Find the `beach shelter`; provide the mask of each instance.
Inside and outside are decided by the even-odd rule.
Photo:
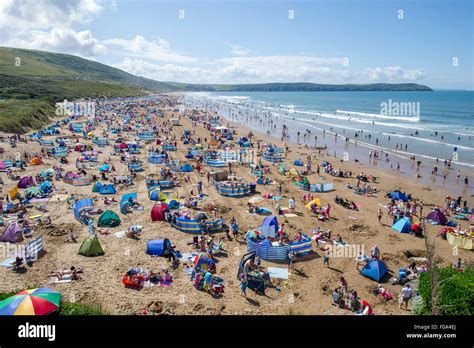
[[[25,176],[19,180],[18,185],[17,183],[18,188],[26,188],[30,186],[34,186],[35,184],[35,182],[33,178],[29,176]]]
[[[15,243],[20,242],[24,240],[22,232],[22,229],[16,221],[11,223],[10,224],[6,229],[5,229],[3,233],[0,237],[0,241],[2,242],[6,242]]]
[[[102,185],[99,191],[100,194],[114,194],[116,193],[116,189],[114,185],[112,184],[104,184],[106,185]]]
[[[46,178],[50,177],[54,175],[54,169],[50,168],[48,168],[46,169],[40,173],[40,175],[41,177]]]
[[[438,209],[434,209],[427,215],[427,219],[428,219],[435,222],[440,225],[444,225],[447,224],[448,220],[442,211]]]
[[[171,243],[169,239],[165,238],[163,239],[156,240],[152,240],[148,241],[146,253],[150,255],[157,256],[163,256],[165,251],[171,249]]]
[[[150,188],[148,191],[148,198],[153,201],[158,201],[160,200],[160,194],[162,194],[164,195],[164,199],[161,199],[163,201],[167,199],[166,195],[162,192],[161,192],[160,188],[155,186],[155,187]]]
[[[30,163],[33,165],[39,165],[43,164],[43,163],[42,159],[38,157],[34,157],[31,161]]]
[[[120,225],[121,221],[119,216],[114,212],[110,210],[107,210],[99,217],[98,222],[98,227],[115,227],[119,225]]]
[[[132,203],[130,203],[130,199],[131,199],[136,202],[138,198],[136,192],[132,193],[124,194],[121,199],[120,204],[120,209],[122,214],[126,214],[127,210],[126,207]]]
[[[97,237],[97,235],[91,235],[83,242],[79,250],[79,254],[85,256],[95,256],[102,255],[104,254],[104,250],[103,250],[99,241]]]
[[[38,197],[36,196],[41,196],[42,193],[39,187],[28,187],[25,191],[25,195],[29,196]]]
[[[191,172],[193,171],[193,167],[188,163],[187,163],[182,166],[181,165],[180,172]]]
[[[393,229],[401,233],[409,233],[411,229],[411,222],[409,217],[404,217],[400,219],[392,225],[392,229]]]
[[[56,311],[59,309],[61,298],[61,293],[58,292],[49,288],[38,288],[34,289],[24,290],[0,302],[0,316],[15,315],[47,315]]]
[[[151,217],[152,221],[164,221],[165,217],[165,212],[168,211],[168,206],[165,204],[161,202],[155,204],[151,210]]]
[[[402,200],[404,202],[408,202],[408,198],[404,193],[399,190],[395,190],[395,191],[390,192],[388,196],[393,199],[396,200]]]
[[[388,272],[386,265],[380,260],[376,259],[371,259],[365,266],[362,270],[361,273],[365,276],[378,282],[380,282],[383,278]]]
[[[311,210],[311,207],[313,204],[320,207],[321,206],[321,202],[319,198],[316,198],[312,200],[306,204],[306,208],[309,210]]]
[[[270,217],[265,218],[262,224],[259,228],[260,231],[262,236],[266,237],[270,236],[271,237],[276,237],[279,227],[277,219],[277,217],[273,215],[269,216]]]
[[[298,160],[295,160],[293,164],[296,166],[302,166],[304,165],[302,161],[300,159],[296,159]]]
[[[104,164],[99,167],[99,171],[102,173],[103,172],[107,172],[110,168],[110,166],[108,164]]]
[[[39,187],[39,189],[45,193],[47,193],[51,191],[52,187],[52,186],[51,182],[47,181],[46,181],[42,183],[41,183]]]
[[[204,271],[209,270],[215,269],[215,263],[213,259],[205,252],[201,252],[194,257],[193,263],[195,267]]]
[[[164,204],[168,206],[168,209],[178,209],[180,206],[180,202],[175,199],[168,199],[164,201]]]
[[[92,210],[93,208],[93,203],[94,205],[92,198],[86,198],[76,202],[74,205],[74,215],[76,219],[79,219],[81,215],[81,211],[85,209],[88,210]]]
[[[92,188],[92,192],[95,193],[99,193],[102,186],[103,186],[101,182],[99,181],[95,182],[95,183]]]

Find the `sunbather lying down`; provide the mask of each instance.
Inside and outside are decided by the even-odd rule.
[[[77,280],[81,277],[78,275],[84,271],[80,268],[76,269],[73,265],[69,270],[60,270],[52,271],[50,272],[50,276],[55,277],[59,280],[64,280],[68,279]]]

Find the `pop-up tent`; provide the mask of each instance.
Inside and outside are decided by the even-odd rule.
[[[98,227],[115,227],[119,225],[120,225],[121,221],[119,216],[114,212],[110,210],[107,210],[99,217],[98,222]]]
[[[408,202],[408,198],[404,193],[399,190],[396,190],[391,192],[387,195],[391,198],[397,200],[402,200],[404,202]]]
[[[267,237],[269,236],[274,238],[277,235],[279,227],[277,219],[277,217],[273,215],[264,219],[263,223],[262,224],[259,228],[260,231],[262,236]]]
[[[400,219],[392,225],[392,229],[393,229],[401,233],[409,233],[411,229],[411,223],[410,218],[406,217]]]
[[[211,270],[215,270],[216,265],[214,260],[210,257],[208,253],[202,252],[200,253],[194,257],[193,263],[195,267],[196,268],[204,271],[208,270],[213,271]]]
[[[150,200],[155,201],[163,201],[169,198],[160,190],[160,188],[155,186],[155,187],[150,188],[148,191],[148,196]]]
[[[316,198],[312,200],[306,204],[306,208],[309,210],[313,209],[311,208],[313,204],[320,207],[321,206],[321,202],[319,198]]]
[[[293,164],[296,166],[302,166],[304,165],[302,161],[300,159],[296,159],[298,160],[295,160]]]
[[[114,185],[112,184],[104,184],[106,185],[102,185],[99,191],[100,194],[114,194],[116,193],[116,189]]]
[[[388,272],[386,265],[380,260],[376,259],[371,259],[362,270],[361,273],[365,276],[378,282],[380,282],[383,278]]]
[[[170,249],[171,249],[171,244],[169,240],[170,239],[165,238],[163,239],[156,240],[152,240],[148,241],[146,253],[155,256],[163,256],[165,252],[166,251]]]
[[[22,233],[22,228],[18,225],[19,224],[15,221],[8,226],[0,237],[0,241],[3,242],[8,242],[13,243],[22,242],[24,239]]]
[[[95,183],[92,188],[92,192],[95,193],[99,193],[102,186],[103,186],[101,182],[99,181],[95,182]]]
[[[180,169],[180,172],[191,172],[193,171],[193,167],[188,163],[187,163],[183,165],[182,165]]]
[[[33,165],[39,165],[43,164],[43,163],[42,159],[38,157],[34,157],[31,161],[30,163]]]
[[[151,210],[151,217],[152,221],[164,221],[165,217],[165,212],[168,211],[168,206],[165,204],[161,202],[156,204],[155,204]]]
[[[92,235],[87,238],[82,244],[79,250],[79,254],[85,256],[95,256],[102,255],[104,254],[104,250],[103,250],[99,241],[96,235]]]
[[[25,176],[19,180],[18,185],[17,183],[18,188],[25,188],[36,185],[35,184],[35,182],[33,178],[29,176]]]
[[[431,220],[431,221],[435,222],[440,225],[446,225],[448,221],[448,220],[444,214],[440,209],[434,209],[427,215],[427,219]]]

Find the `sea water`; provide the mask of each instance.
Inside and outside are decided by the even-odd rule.
[[[186,93],[185,101],[214,112],[228,119],[265,132],[280,140],[314,146],[329,146],[332,156],[334,151],[339,159],[345,154],[356,158],[361,162],[370,163],[390,170],[400,163],[401,171],[408,175],[421,176],[433,183],[463,191],[464,177],[474,175],[474,91],[389,92],[383,91],[362,92],[250,92]],[[379,161],[370,160],[369,151],[379,151]],[[438,174],[432,177],[431,173],[434,167],[438,167]],[[444,165],[448,159],[451,163],[450,169]],[[416,161],[409,161],[414,155]],[[458,170],[462,174],[458,180]],[[389,161],[384,160],[387,153]],[[420,166],[416,165],[417,161],[421,161]]]

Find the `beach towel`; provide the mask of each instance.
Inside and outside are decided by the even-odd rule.
[[[6,259],[0,263],[0,266],[10,268],[14,267],[13,266],[12,262],[13,263],[15,262],[15,258],[8,258]]]
[[[268,267],[267,270],[268,273],[271,278],[286,279],[290,278],[289,277],[288,270],[287,268],[280,268],[272,267]]]
[[[125,237],[126,233],[126,231],[120,231],[113,233],[113,236],[117,238],[121,238]]]
[[[287,213],[282,215],[285,216],[287,218],[294,217],[298,217],[298,215],[291,213]]]

